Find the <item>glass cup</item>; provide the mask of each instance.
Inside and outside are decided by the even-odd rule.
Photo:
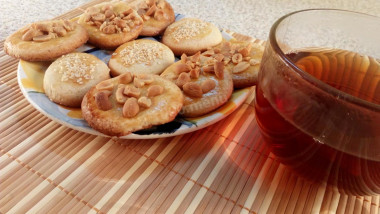
[[[281,18],[272,26],[263,57],[259,74],[259,82],[256,88],[255,108],[257,121],[263,137],[279,160],[303,176],[321,182],[326,182],[336,187],[343,193],[358,195],[380,195],[380,59],[380,18],[355,12],[329,9],[310,9],[291,13]]]

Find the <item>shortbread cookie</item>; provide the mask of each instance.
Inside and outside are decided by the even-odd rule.
[[[105,63],[93,55],[85,53],[70,53],[59,58],[51,64],[45,72],[43,83],[43,86],[45,93],[52,101],[65,106],[72,107],[80,107],[83,97],[90,88],[102,81],[110,78],[109,69]]]
[[[183,104],[183,96],[181,90],[173,83],[157,75],[143,74],[133,74],[128,72],[115,78],[101,82],[90,90],[85,96],[82,103],[82,115],[92,128],[107,135],[114,136],[123,136],[135,131],[166,123],[172,121],[176,116],[180,110]]]
[[[156,41],[145,39],[141,39],[128,42],[118,47],[112,55],[108,65],[110,67],[112,76],[117,76],[126,72],[145,73],[156,74],[158,75],[162,73],[164,69],[173,63],[175,59],[172,51],[168,47],[161,43]]]
[[[140,34],[142,36],[156,36],[163,33],[167,26],[175,21],[175,15],[173,10],[171,6],[167,1],[163,0],[136,0],[128,4],[133,7],[144,20],[144,26]]]
[[[221,54],[224,56],[223,61],[227,69],[232,73],[232,77],[234,85],[234,88],[242,88],[252,86],[257,84],[258,74],[263,53],[264,47],[260,45],[253,43],[245,41],[239,41],[232,39],[233,40],[223,42],[219,45],[208,50],[201,55],[208,56],[213,56],[217,54]]]
[[[230,72],[224,68],[224,64],[218,56],[214,58],[201,56],[199,51],[198,53],[188,58],[184,53],[181,57],[181,60],[168,67],[161,75],[161,76],[170,80],[175,83],[179,87],[181,88],[185,96],[184,105],[180,113],[183,117],[197,117],[213,111],[227,102],[231,95],[233,90],[233,85]]]
[[[188,55],[193,55],[199,51],[203,51],[210,47],[217,45],[222,41],[222,36],[220,32],[217,27],[212,24],[198,19],[192,18],[185,18],[171,24],[167,27],[164,34],[162,38],[162,42],[172,49],[175,55],[179,56],[184,53]]]
[[[78,21],[81,25],[85,27],[89,34],[89,42],[98,47],[106,49],[114,49],[124,43],[137,38],[141,31],[143,26],[143,21],[136,11],[134,10],[124,2],[113,2],[109,3],[101,3],[87,9],[80,17]]]
[[[4,43],[4,51],[11,56],[28,61],[49,61],[71,52],[88,41],[88,34],[84,28],[78,24],[71,21],[63,20],[53,20],[51,21],[43,21],[30,24],[26,26],[9,36]]]

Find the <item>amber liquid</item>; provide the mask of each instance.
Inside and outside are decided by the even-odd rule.
[[[348,153],[330,146],[328,142],[321,142],[317,140],[312,136],[302,131],[294,126],[288,121],[293,118],[283,118],[268,101],[265,97],[259,83],[256,89],[256,117],[265,141],[270,145],[272,151],[280,161],[291,168],[296,172],[309,179],[320,182],[326,182],[335,186],[343,193],[358,195],[371,195],[380,193],[380,151],[371,151],[378,155],[370,157],[366,157],[365,153],[358,151],[358,154]],[[375,104],[380,104],[380,66],[378,60],[351,52],[340,50],[322,50],[304,51],[300,51],[287,54],[298,67],[322,81],[339,90],[351,95]],[[371,129],[374,132],[380,132],[380,121],[376,121]],[[298,103],[294,109],[294,117],[300,111],[303,105]],[[378,138],[373,144],[373,148],[378,149],[380,140]],[[261,71],[265,73],[265,64]],[[287,105],[287,101],[284,100],[283,105]],[[296,104],[292,101],[292,105]],[[369,146],[368,150],[372,150]]]

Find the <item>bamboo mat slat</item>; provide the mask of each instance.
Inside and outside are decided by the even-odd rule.
[[[255,92],[253,87],[249,96],[240,108],[223,120],[202,130],[175,137],[147,140],[129,140],[113,139],[90,135],[70,129],[48,119],[33,108],[23,96],[17,84],[16,71],[18,61],[6,55],[3,50],[3,40],[0,46],[0,184],[0,213],[7,213],[153,213],[320,213],[365,213],[378,214],[380,207],[380,196],[365,197],[341,195],[335,190],[320,184],[316,184],[299,177],[276,159],[264,143],[256,123],[254,107]],[[86,8],[102,1],[96,0],[56,18],[74,18]],[[265,45],[264,41],[255,40],[249,37],[225,30],[237,38]]]

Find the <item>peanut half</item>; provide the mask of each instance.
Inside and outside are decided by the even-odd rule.
[[[128,98],[124,104],[122,112],[124,117],[131,118],[135,116],[139,113],[139,106],[136,98],[132,97],[133,98]]]

